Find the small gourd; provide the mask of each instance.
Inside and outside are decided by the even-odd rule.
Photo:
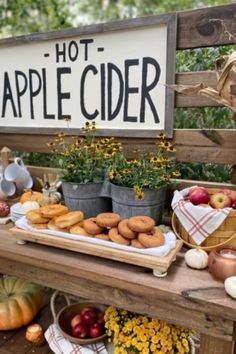
[[[226,278],[224,282],[225,291],[231,296],[231,297],[236,299],[236,276],[233,276]]]
[[[27,201],[38,201],[38,200],[41,196],[41,192],[31,190],[27,190],[29,191],[25,191],[20,197],[20,200],[19,200],[22,204]]]
[[[30,201],[27,201],[22,204],[21,208],[21,212],[22,214],[26,214],[28,211],[36,209],[39,209],[40,206],[38,202],[37,201],[33,201],[34,200]]]
[[[188,250],[185,254],[185,261],[188,266],[195,269],[203,269],[207,267],[208,263],[208,256],[207,252],[201,249],[190,249],[192,250]]]
[[[41,206],[53,204],[58,204],[60,202],[61,198],[61,194],[59,192],[53,191],[52,192],[48,191],[44,191],[38,201],[40,205]]]

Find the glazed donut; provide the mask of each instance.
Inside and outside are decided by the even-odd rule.
[[[57,231],[68,232],[68,228],[66,228],[62,229],[56,226],[55,222],[55,218],[52,219],[51,218],[47,225],[48,227],[48,229],[55,231]]]
[[[153,229],[155,225],[155,220],[148,216],[133,216],[128,219],[128,225],[130,228],[132,230],[139,233],[144,233],[149,232]]]
[[[163,233],[157,228],[154,228],[151,232],[145,233],[139,233],[138,236],[138,240],[144,247],[149,248],[158,247],[164,244],[165,240]]]
[[[48,229],[48,224],[46,223],[36,223],[38,224],[34,223],[30,223],[29,221],[29,225],[34,228],[37,229]]]
[[[94,235],[98,234],[103,233],[104,229],[104,228],[100,226],[96,223],[96,218],[94,217],[90,217],[92,218],[85,219],[83,223],[83,226],[84,228],[89,234]]]
[[[137,238],[133,239],[131,241],[131,246],[135,247],[136,248],[144,249],[145,248]]]
[[[46,223],[50,220],[48,219],[50,218],[42,217],[40,212],[39,209],[34,209],[36,210],[31,210],[26,213],[26,217],[29,222],[33,224],[41,224]]]
[[[118,228],[116,227],[114,227],[110,229],[108,233],[109,239],[114,242],[119,244],[126,245],[130,245],[131,240],[129,239],[127,239],[120,234],[119,235]]]
[[[103,233],[95,235],[96,238],[108,241],[110,241],[110,239],[108,235],[109,234]]]
[[[116,213],[108,212],[106,213],[101,213],[97,215],[96,220],[97,224],[102,227],[109,228],[116,227],[120,221],[121,219],[120,215]]]
[[[41,216],[51,219],[52,218],[60,216],[65,214],[68,213],[68,208],[60,204],[50,204],[52,205],[47,205],[40,207],[39,211],[40,211]]]
[[[84,216],[83,212],[81,211],[72,211],[68,213],[57,217],[55,219],[55,223],[57,227],[62,228],[69,228],[75,224],[83,220]]]
[[[118,230],[121,235],[129,239],[135,239],[137,237],[137,233],[130,229],[128,225],[128,219],[124,219],[120,221],[118,225]]]
[[[84,236],[92,237],[94,236],[90,234],[79,224],[81,223],[78,223],[74,225],[69,229],[69,232],[72,234],[78,234]]]

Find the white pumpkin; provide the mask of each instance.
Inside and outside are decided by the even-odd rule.
[[[236,299],[236,276],[232,276],[227,278],[226,277],[224,284],[225,290],[231,297]]]
[[[38,209],[40,208],[40,204],[39,206],[38,202],[34,201],[27,201],[23,203],[21,207],[21,212],[22,214],[26,214],[27,212],[31,210]]]
[[[201,249],[189,249],[185,254],[185,261],[188,266],[195,269],[203,269],[207,267],[208,263],[208,256],[207,252]]]

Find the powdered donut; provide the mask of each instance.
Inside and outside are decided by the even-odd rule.
[[[90,237],[92,237],[94,236],[90,234],[79,224],[81,223],[78,223],[74,225],[69,229],[69,232],[72,234],[77,234]]]
[[[48,219],[60,216],[65,214],[68,213],[68,209],[67,207],[60,204],[50,204],[52,205],[47,205],[40,207],[39,211],[40,211],[41,216],[48,218]]]
[[[64,215],[59,216],[55,218],[55,223],[57,227],[62,228],[69,228],[75,224],[76,224],[82,220],[83,220],[84,216],[83,212],[81,211],[72,211]]]
[[[109,228],[116,227],[120,221],[121,219],[120,215],[116,213],[108,212],[106,213],[101,213],[97,215],[96,220],[97,224],[102,227]]]
[[[96,238],[108,241],[110,241],[110,239],[108,235],[109,234],[103,233],[95,235]]]
[[[49,218],[43,217],[40,212],[39,209],[34,209],[36,210],[31,210],[26,213],[26,217],[29,222],[33,224],[40,224],[47,223],[49,220]]]
[[[165,239],[163,234],[159,229],[155,229],[155,227],[151,232],[145,233],[139,233],[138,235],[138,239],[141,244],[147,248],[158,247],[164,244]]]
[[[133,216],[128,219],[128,225],[130,228],[132,230],[139,233],[145,233],[150,231],[154,228],[155,224],[155,220],[148,216]]]
[[[104,228],[97,224],[95,216],[90,218],[86,219],[83,222],[83,227],[88,233],[92,235],[96,235],[104,232]]]
[[[126,245],[130,245],[130,239],[127,239],[120,234],[119,235],[118,228],[116,227],[109,229],[108,235],[111,241],[112,241],[119,244]]]
[[[145,248],[140,242],[137,238],[133,239],[131,241],[131,246],[136,247],[134,248],[144,249]]]
[[[124,219],[120,221],[118,225],[118,230],[121,235],[129,239],[135,239],[137,237],[137,233],[131,230],[128,225],[128,219]]]

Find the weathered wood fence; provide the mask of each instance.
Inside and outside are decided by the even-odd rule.
[[[177,13],[177,45],[176,50],[184,50],[192,48],[208,47],[224,45],[235,43],[236,33],[236,4],[227,5],[207,8]],[[177,148],[176,156],[179,161],[186,162],[214,163],[236,165],[236,129],[174,129],[174,142]],[[10,128],[1,128],[0,133],[0,149],[7,145],[11,150],[26,152],[49,152],[46,143],[54,137],[47,130],[42,128],[37,131],[18,127],[17,130]],[[176,73],[176,83],[181,84],[193,84],[203,82],[212,87],[216,86],[216,71],[202,71],[200,72],[192,72]],[[201,96],[191,96],[176,94],[175,107],[196,107],[217,106],[216,102]],[[121,140],[125,146],[127,154],[131,155],[134,149],[141,146],[147,149],[151,149],[153,145],[153,139],[139,138],[122,138]],[[236,169],[233,167],[232,179],[232,183],[236,183]],[[36,168],[38,173],[42,173],[43,169]]]

